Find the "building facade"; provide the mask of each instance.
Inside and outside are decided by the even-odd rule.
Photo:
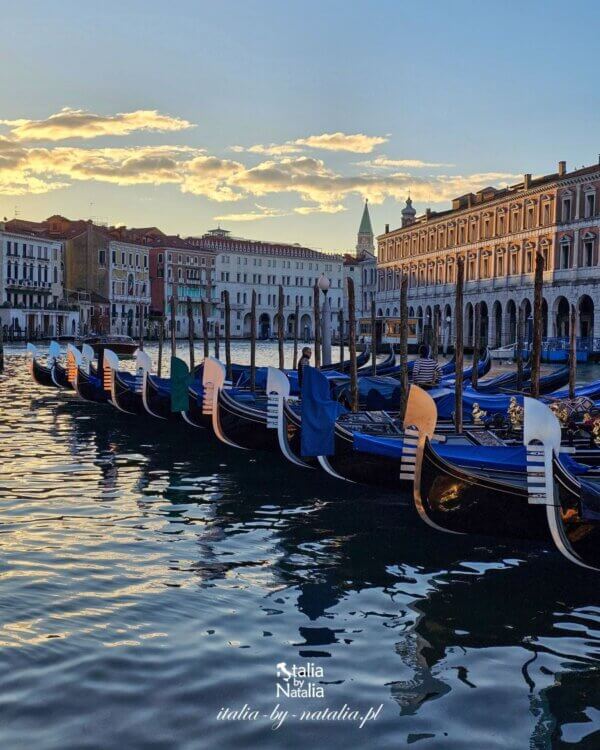
[[[284,330],[286,337],[293,337],[296,305],[299,309],[298,334],[301,339],[308,340],[314,336],[314,319],[313,298],[314,286],[322,274],[329,278],[330,286],[328,294],[332,331],[338,331],[339,311],[343,309],[344,283],[344,256],[330,254],[293,244],[271,243],[232,237],[228,231],[218,228],[194,240],[198,245],[215,253],[215,298],[218,302],[218,321],[220,332],[224,332],[224,315],[223,292],[227,290],[230,295],[232,337],[249,337],[251,333],[251,300],[252,290],[256,291],[257,336],[266,340],[278,334],[278,286],[284,287]]]
[[[557,172],[536,178],[526,173],[522,182],[507,188],[498,189],[491,187],[454,199],[451,209],[440,212],[428,211],[418,218],[409,198],[402,212],[401,226],[378,237],[377,292],[377,313],[379,317],[397,316],[399,308],[399,288],[402,275],[409,277],[409,316],[417,318],[418,335],[422,339],[434,323],[438,325],[439,341],[452,338],[457,259],[463,258],[465,270],[464,302],[465,342],[469,346],[473,340],[474,304],[480,303],[483,342],[493,347],[515,343],[519,308],[527,321],[531,319],[535,254],[539,249],[544,256],[543,335],[548,338],[567,336],[569,303],[575,304],[578,315],[578,337],[591,340],[600,338],[600,314],[593,314],[600,303],[599,239],[600,235],[600,164],[568,172],[565,162],[559,162]]]
[[[0,323],[7,338],[19,337],[37,338],[71,333],[77,316],[70,308],[65,296],[63,284],[64,262],[64,250],[62,242],[35,234],[7,230],[5,225],[0,224]]]
[[[134,336],[139,336],[142,329],[147,330],[150,312],[151,295],[150,288],[149,248],[141,244],[136,244],[118,239],[109,239],[108,257],[100,256],[99,265],[108,264],[110,284],[110,333]]]

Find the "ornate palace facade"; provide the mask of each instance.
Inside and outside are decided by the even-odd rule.
[[[453,199],[451,209],[440,212],[428,211],[418,218],[409,198],[402,212],[402,226],[378,236],[378,316],[385,317],[398,315],[400,278],[405,273],[409,278],[409,314],[418,319],[418,332],[421,337],[434,320],[440,320],[440,340],[451,337],[454,312],[454,288],[458,258],[463,257],[465,265],[465,340],[472,344],[474,303],[481,302],[483,340],[492,346],[511,344],[516,340],[517,310],[522,307],[527,320],[531,314],[533,298],[533,270],[535,253],[539,248],[545,259],[544,288],[544,337],[567,336],[569,303],[575,304],[578,312],[578,337],[600,339],[600,314],[594,315],[595,307],[600,304],[599,238],[600,234],[600,163],[567,173],[566,162],[559,162],[557,173],[534,178],[527,173],[519,184],[499,189],[491,187]]]

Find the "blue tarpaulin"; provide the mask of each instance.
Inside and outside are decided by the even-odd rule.
[[[335,422],[339,416],[345,412],[344,407],[330,397],[330,385],[327,377],[317,369],[307,365],[303,372],[301,407],[301,456],[325,456],[333,454],[335,450],[334,439]]]

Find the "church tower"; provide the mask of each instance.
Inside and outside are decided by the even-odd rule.
[[[357,237],[356,254],[359,258],[367,254],[374,256],[374,237],[368,206],[368,199],[366,199]]]
[[[406,206],[401,212],[402,218],[401,222],[401,226],[404,227],[414,223],[416,215],[416,211],[412,205],[412,201],[409,195],[406,201]]]

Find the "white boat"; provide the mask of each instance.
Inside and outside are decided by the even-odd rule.
[[[491,355],[492,359],[503,360],[507,361],[514,359],[516,343],[514,343],[509,345],[489,350]]]

